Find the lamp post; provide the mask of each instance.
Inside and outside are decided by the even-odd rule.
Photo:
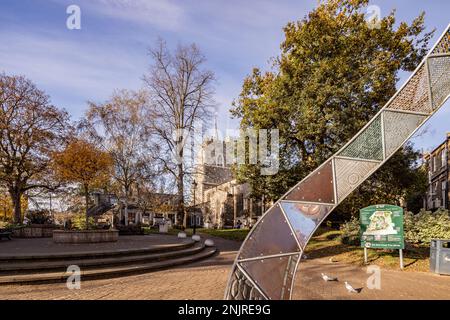
[[[193,234],[196,234],[196,215],[195,202],[196,200],[195,193],[197,185],[197,183],[194,178],[192,185],[193,185],[193,209],[194,221],[193,230]]]

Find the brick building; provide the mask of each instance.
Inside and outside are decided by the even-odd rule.
[[[440,208],[449,209],[449,191],[448,189],[450,176],[449,175],[449,156],[448,156],[450,145],[450,133],[447,133],[446,140],[443,142],[431,152],[424,155],[428,172],[428,187],[424,207],[428,210],[434,210]]]

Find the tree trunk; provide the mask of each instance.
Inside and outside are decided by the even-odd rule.
[[[187,226],[187,217],[186,213],[184,209],[184,173],[183,164],[179,162],[178,166],[177,187],[178,202],[177,213],[183,220],[183,227],[186,228]]]
[[[18,224],[22,223],[22,219],[21,202],[22,192],[16,189],[10,190],[10,195],[13,206],[13,213],[14,211],[13,218],[13,222],[17,224]]]
[[[89,225],[89,218],[88,214],[89,206],[89,195],[88,188],[89,187],[85,186],[85,201],[86,211],[85,215],[86,215],[85,219],[85,223],[86,223],[85,229],[88,229]]]
[[[124,223],[127,227],[128,223],[128,201],[127,197],[125,197],[124,204]]]

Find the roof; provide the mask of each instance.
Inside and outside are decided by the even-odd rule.
[[[432,155],[433,154],[445,144],[450,140],[450,132],[447,132],[447,136],[445,140],[436,147],[430,152],[425,154],[424,157],[426,158]]]

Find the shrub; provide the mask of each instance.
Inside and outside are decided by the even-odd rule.
[[[71,220],[71,228],[77,230],[95,229],[96,225],[95,226],[95,221],[93,217],[89,217],[87,225],[86,224],[86,215],[85,213],[83,214],[78,214],[74,216]]]
[[[4,230],[13,231],[15,229],[19,229],[24,227],[26,225],[20,224],[16,224],[12,223],[9,221],[0,221],[0,230]]]
[[[406,242],[413,244],[419,244],[428,245],[432,239],[436,238],[443,239],[450,239],[450,216],[447,210],[438,210],[433,213],[429,211],[421,210],[417,215],[410,212],[404,212],[404,237]],[[341,225],[340,229],[342,233],[340,239],[343,244],[358,245],[360,242],[359,238],[360,232],[359,219],[356,217],[352,217],[351,220]]]
[[[144,234],[144,230],[141,224],[131,224],[129,225],[117,225],[116,228],[119,232],[120,235],[142,235]]]
[[[27,215],[26,216],[29,221],[30,224],[51,224],[52,220],[50,212],[47,210],[35,210],[31,211],[28,211]]]
[[[450,216],[447,210],[442,210],[440,209],[433,213],[429,211],[421,210],[417,215],[407,211],[404,215],[404,228],[405,240],[410,243],[417,244],[429,244],[431,240],[435,238],[446,239],[450,239]]]
[[[184,231],[185,229],[185,227],[181,224],[175,224],[177,225],[173,225],[174,230],[175,229]]]
[[[341,225],[340,229],[342,233],[340,237],[340,241],[344,244],[353,245],[359,245],[360,243],[360,226],[359,219],[356,217],[352,217],[349,221]]]
[[[7,229],[9,226],[9,222],[4,221],[0,221],[0,230],[3,229]]]

